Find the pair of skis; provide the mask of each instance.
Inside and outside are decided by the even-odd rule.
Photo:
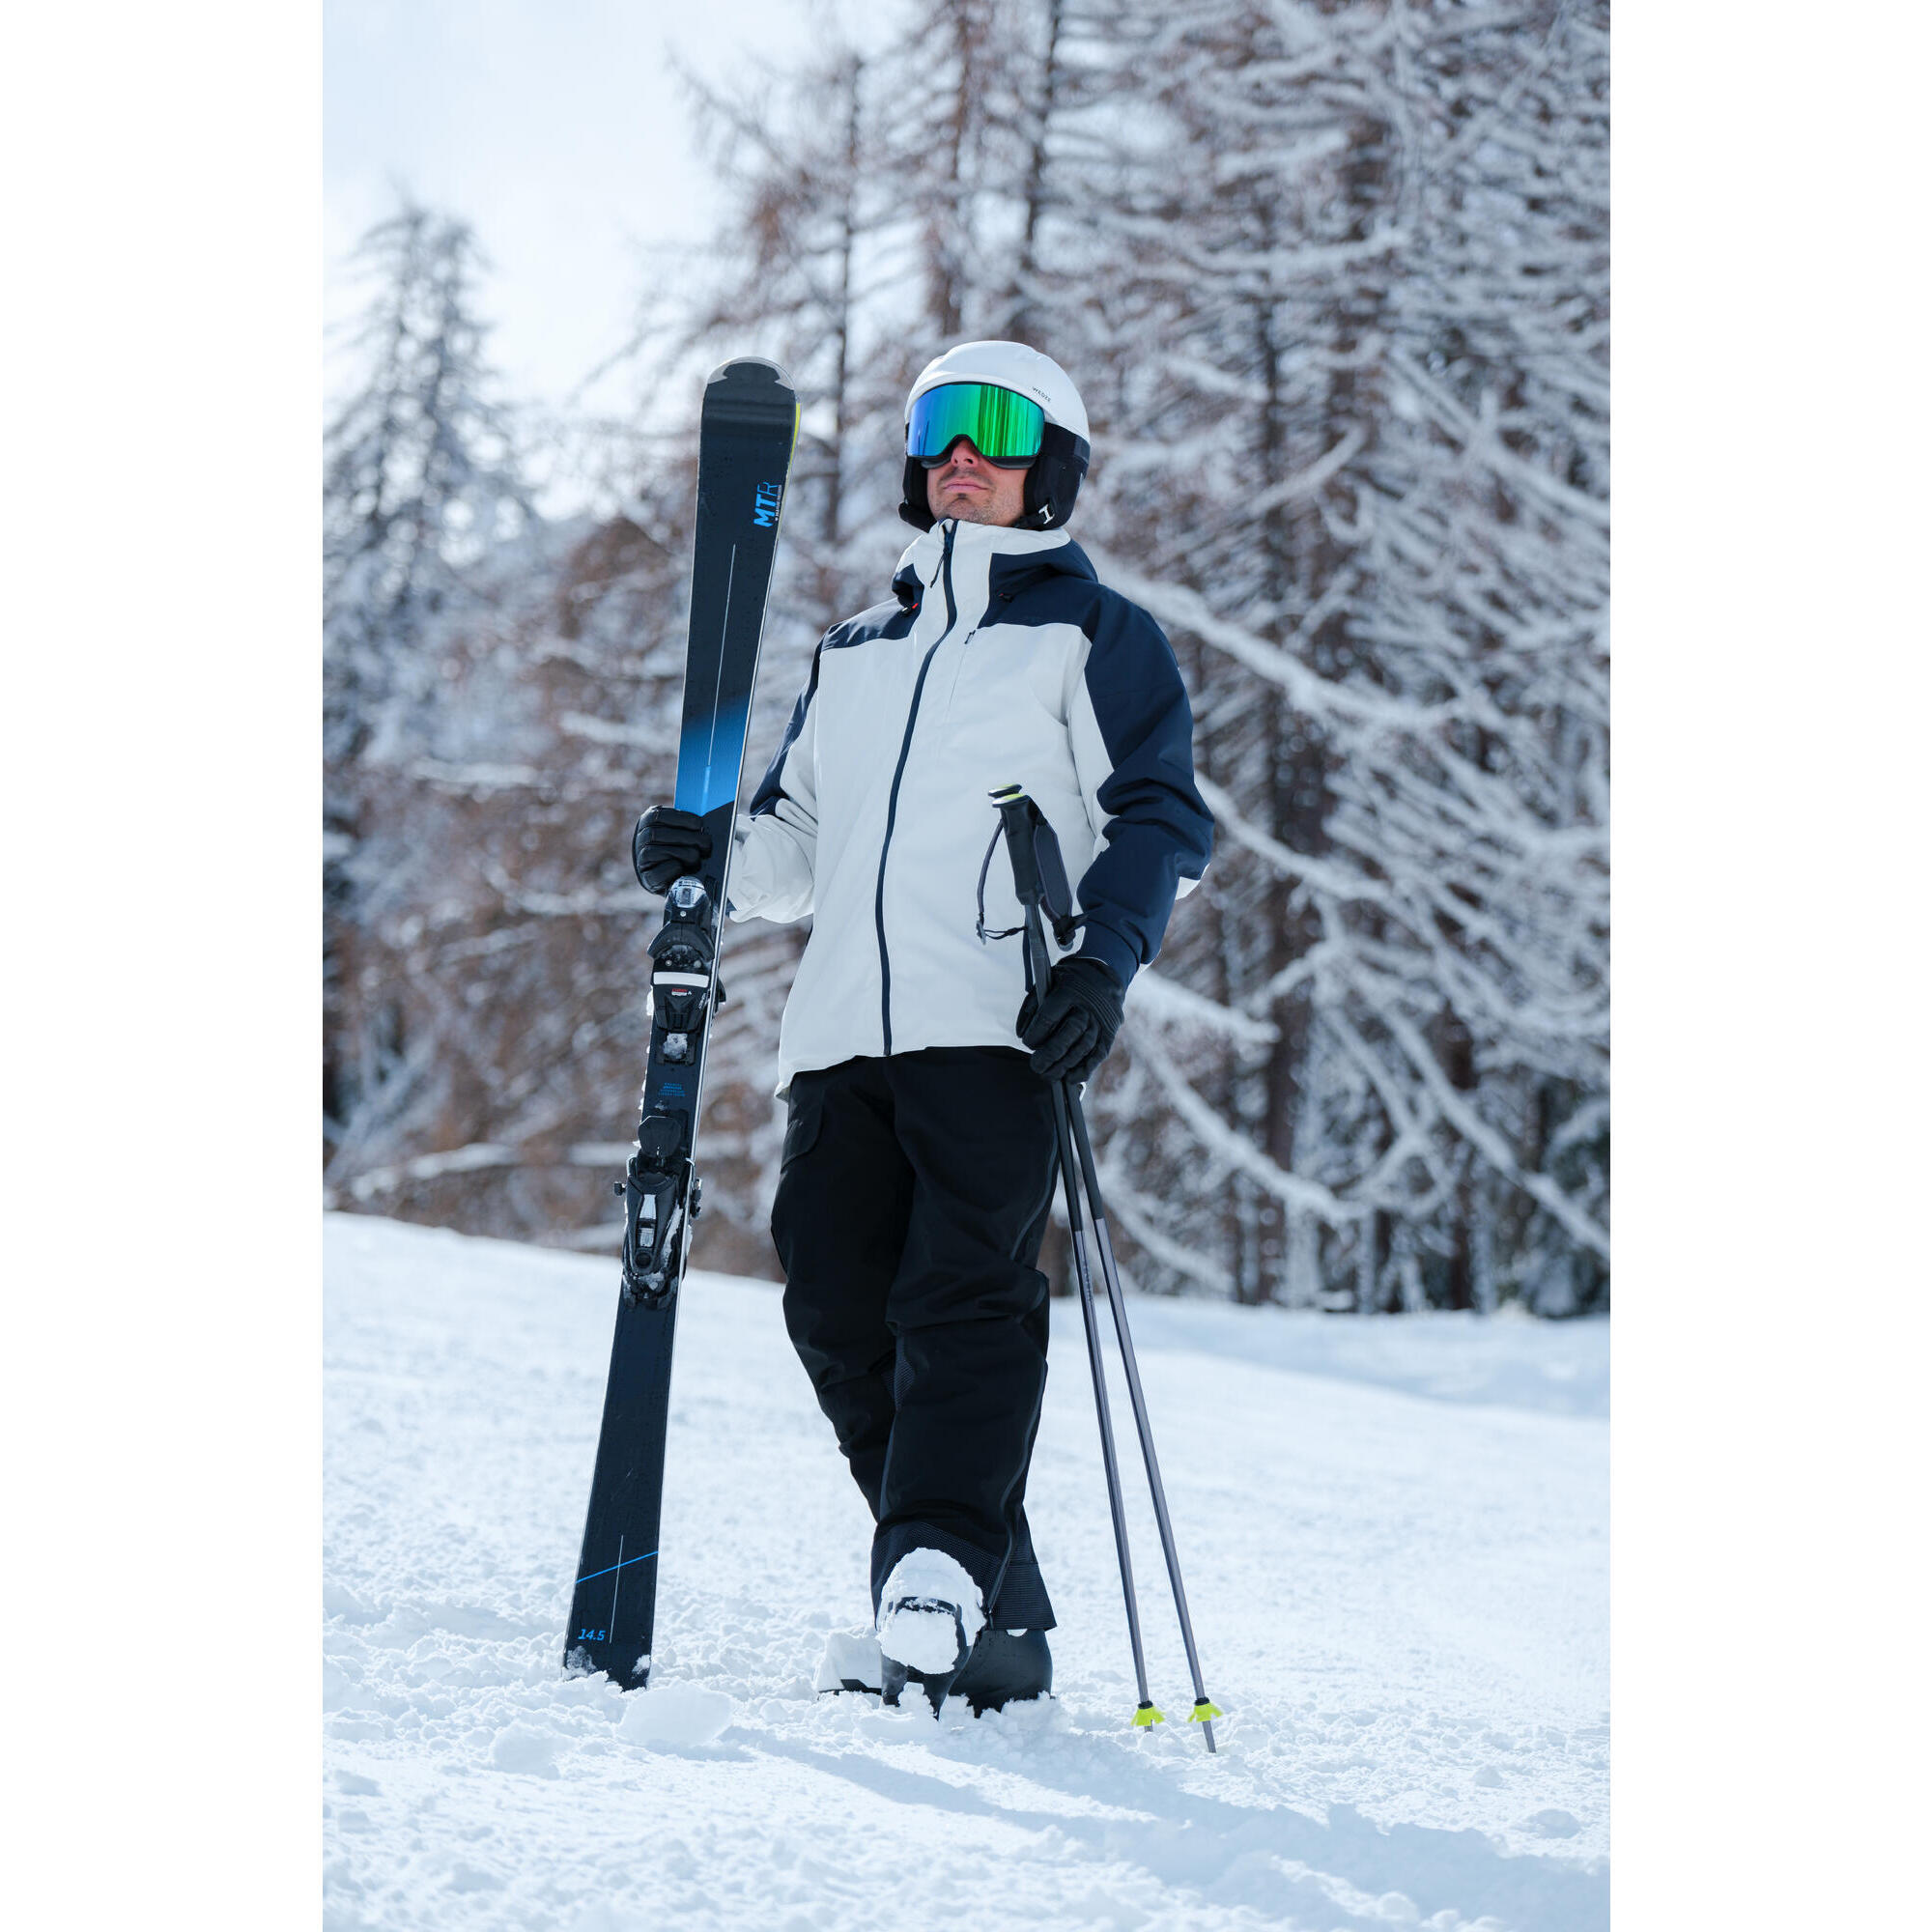
[[[733,824],[783,495],[798,426],[797,397],[786,374],[773,363],[745,357],[723,364],[708,380],[702,409],[688,653],[675,797],[676,808],[702,815],[711,838],[710,857],[668,889],[662,927],[651,945],[651,1039],[637,1139],[621,1187],[625,1202],[621,1289],[590,1498],[566,1638],[564,1668],[575,1675],[605,1671],[625,1690],[643,1688],[650,1675],[668,1395],[677,1300],[702,1194],[693,1161],[710,1022],[719,1002],[718,954],[726,899]]]

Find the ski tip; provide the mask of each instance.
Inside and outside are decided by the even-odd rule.
[[[1164,1714],[1150,1702],[1142,1702],[1134,1714],[1133,1722],[1136,1727],[1147,1727],[1164,1721]]]
[[[796,388],[789,375],[781,365],[763,358],[746,356],[730,359],[718,366],[707,379],[707,387],[721,383],[761,387],[775,386],[789,390]]]

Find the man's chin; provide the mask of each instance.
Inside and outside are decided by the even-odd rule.
[[[1002,522],[988,500],[948,500],[938,514],[940,518],[984,525],[994,525]]]

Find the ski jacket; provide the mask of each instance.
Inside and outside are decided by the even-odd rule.
[[[1193,783],[1191,707],[1170,644],[1148,612],[1098,583],[1090,560],[1062,531],[1035,532],[945,520],[907,548],[894,580],[895,599],[834,627],[821,640],[782,741],[742,824],[728,893],[733,919],[814,920],[781,1026],[781,1094],[795,1072],[937,1046],[1020,1045],[1014,1024],[1025,992],[1021,943],[984,943],[978,935],[980,874],[1000,820],[988,794],[1018,782],[1055,827],[1084,922],[1075,948],[1112,967],[1123,986],[1156,954],[1176,897],[1200,880],[1212,848],[1212,818]],[[985,926],[996,931],[1022,920],[1003,843],[984,871]]]

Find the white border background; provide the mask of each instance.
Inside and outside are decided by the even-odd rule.
[[[1789,5],[1710,10],[1625,0],[1614,25],[1615,444],[1616,1290],[1613,1333],[1613,1899],[1627,1928],[1836,1927],[1907,1921],[1923,1907],[1924,1596],[1925,1130],[1924,801],[1928,626],[1911,583],[1926,554],[1922,92],[1927,38],[1922,10],[1834,22]]]
[[[5,1650],[17,1678],[10,1758],[28,1801],[6,1890],[19,1924],[312,1922],[321,1898],[317,1768],[320,1427],[316,1107],[322,168],[318,14],[230,3],[25,14],[13,26],[0,124],[10,208],[7,462],[5,1102],[8,1556]],[[1892,1924],[1912,1916],[1923,1789],[1926,1261],[1925,839],[1927,414],[1920,84],[1929,38],[1920,13],[1828,21],[1790,6],[1714,11],[1623,0],[1616,25],[1617,1201],[1615,1720],[1617,1922],[1628,1927]]]
[[[5,1082],[8,1584],[4,1593],[15,1833],[3,1891],[16,1925],[279,1926],[312,1921],[321,1897],[317,1776],[320,1428],[316,1098],[319,780],[320,32],[307,9],[189,4],[32,10],[11,16],[1,124],[10,239],[4,363],[12,387],[4,473],[7,573]]]

